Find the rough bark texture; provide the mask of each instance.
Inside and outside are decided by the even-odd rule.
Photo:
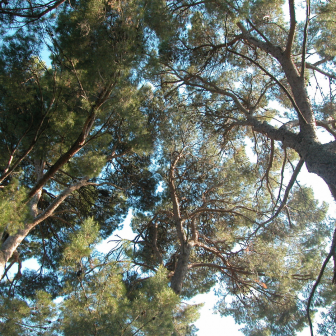
[[[192,244],[185,244],[181,252],[178,257],[178,260],[176,268],[173,276],[171,282],[171,288],[173,289],[176,294],[180,294],[182,290],[184,280],[186,275],[188,271],[188,269],[190,254],[192,248]]]
[[[306,152],[304,157],[307,169],[309,172],[314,173],[321,177],[327,184],[335,200],[336,200],[336,143],[335,141],[327,144],[318,144],[314,143],[307,147]]]
[[[266,122],[261,122],[251,117],[245,124],[252,126],[254,130],[265,135],[271,139],[281,141],[285,147],[288,147],[293,149],[304,159],[307,169],[310,173],[314,173],[321,177],[327,184],[335,200],[336,200],[336,141],[325,144],[321,144],[317,139],[303,137],[302,134],[296,134],[285,127],[282,127],[278,129],[274,127]]]
[[[178,161],[182,158],[183,154],[185,148],[183,148],[179,154],[174,159],[171,164],[169,176],[169,187],[172,201],[173,205],[173,214],[176,230],[180,245],[180,252],[178,257],[178,261],[176,266],[174,274],[171,281],[171,287],[177,294],[181,293],[182,288],[185,277],[188,271],[189,259],[191,250],[193,245],[188,241],[183,227],[185,220],[182,218],[180,210],[180,202],[175,185],[175,171]]]

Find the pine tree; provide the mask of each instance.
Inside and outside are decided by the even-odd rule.
[[[0,330],[2,335],[26,335],[30,332],[40,335],[131,335],[137,334],[148,335],[158,334],[165,335],[192,335],[196,328],[190,323],[197,318],[197,306],[191,306],[183,304],[180,299],[167,285],[167,276],[163,267],[150,279],[141,278],[136,282],[130,280],[127,275],[131,270],[130,259],[118,260],[112,255],[108,258],[94,251],[94,246],[99,240],[99,226],[90,218],[84,222],[80,228],[70,236],[69,242],[65,247],[58,271],[58,276],[61,280],[62,288],[59,304],[52,301],[52,294],[35,288],[29,293],[23,293],[21,288],[20,295],[15,295],[15,299],[6,295],[2,296],[1,315],[2,325]],[[13,297],[16,291],[13,287]]]
[[[1,231],[11,234],[2,245],[0,257],[2,270],[21,242],[39,224],[50,226],[49,232],[36,233],[43,241],[50,233],[54,235],[65,226],[69,229],[92,212],[101,217],[126,212],[125,197],[133,195],[133,200],[139,203],[139,183],[146,187],[141,196],[145,196],[146,202],[150,202],[151,189],[155,183],[148,169],[151,132],[148,126],[146,112],[140,108],[149,92],[147,88],[137,89],[130,70],[140,61],[142,40],[135,17],[134,22],[127,19],[134,9],[131,5],[127,8],[128,14],[101,2],[87,1],[72,7],[68,6],[60,15],[56,25],[47,30],[52,44],[52,67],[48,69],[34,54],[39,46],[34,44],[34,37],[22,30],[4,40],[1,53],[1,109],[1,146],[4,154],[0,160],[3,171],[0,179],[4,186],[12,184],[14,176],[19,176],[20,194],[27,192],[27,198],[17,197],[14,212],[20,207],[28,210],[22,212],[20,221],[24,225],[3,223]],[[111,233],[116,225],[105,228],[106,234]],[[102,208],[106,205],[106,213],[102,215]]]
[[[301,186],[291,189],[291,183],[284,188],[288,198],[285,206],[277,213],[271,196],[279,187],[281,195],[282,176],[280,172],[281,162],[278,151],[271,169],[266,159],[264,166],[261,160],[255,164],[251,163],[244,152],[243,142],[239,139],[229,138],[230,144],[222,148],[218,145],[217,138],[206,132],[201,132],[198,123],[191,121],[187,105],[181,113],[182,101],[177,111],[175,101],[172,105],[171,117],[161,128],[159,164],[163,190],[161,201],[150,213],[139,213],[133,222],[133,229],[139,233],[134,240],[134,262],[148,272],[163,266],[168,270],[172,289],[177,293],[188,298],[207,291],[216,284],[221,284],[217,291],[219,295],[218,309],[222,315],[233,315],[239,323],[245,323],[247,336],[263,332],[278,335],[292,335],[307,325],[306,306],[300,297],[308,293],[307,287],[318,275],[326,253],[321,250],[321,246],[332,230],[332,222],[326,219],[327,205],[318,206],[310,189]],[[228,295],[232,298],[231,304],[224,301]],[[325,284],[326,288],[331,291],[330,285]]]
[[[333,3],[307,2],[305,19],[298,23],[298,8],[294,1],[290,0],[284,8],[282,1],[243,1],[235,3],[218,1],[207,1],[200,3],[192,1],[173,1],[165,6],[161,1],[160,10],[165,11],[167,25],[157,20],[151,24],[159,40],[159,57],[160,67],[161,83],[171,88],[183,86],[190,89],[190,99],[203,98],[198,107],[201,114],[220,132],[241,129],[247,129],[256,133],[262,138],[280,142],[283,147],[294,149],[304,161],[309,171],[323,178],[334,196],[335,173],[334,141],[322,145],[318,138],[317,127],[322,127],[334,137],[333,122],[334,77],[333,46],[330,30],[333,26],[331,19]],[[330,82],[327,90],[321,89],[320,80],[313,80],[317,73],[322,75]],[[288,109],[285,121],[275,126],[270,122],[276,118],[284,120],[282,108]],[[277,102],[279,109],[270,109],[268,102]],[[152,17],[156,16],[158,8],[152,5]],[[317,87],[317,92],[308,89],[310,84]],[[317,60],[311,63],[308,58],[313,56]],[[289,20],[285,19],[285,14],[289,14]]]
[[[324,144],[319,143],[317,127],[322,127],[334,138],[334,83],[333,2],[307,2],[305,19],[298,19],[298,4],[289,0],[285,8],[281,1],[126,1],[78,0],[72,1],[0,1],[0,19],[3,38],[0,49],[0,206],[2,213],[0,228],[2,239],[0,248],[1,334],[84,335],[195,335],[196,330],[192,323],[197,317],[197,306],[184,305],[181,300],[207,291],[218,283],[218,311],[245,324],[244,333],[248,335],[293,335],[312,321],[317,308],[322,307],[325,322],[319,325],[320,335],[331,335],[335,327],[333,271],[329,261],[335,254],[334,220],[326,217],[327,205],[314,201],[313,192],[295,181],[303,165],[324,179],[334,198],[336,194],[334,141]],[[135,214],[132,226],[138,237],[131,241],[122,241],[105,256],[93,249],[99,241],[110,236],[131,208]],[[22,262],[33,257],[41,267],[39,271],[22,271]],[[43,47],[50,51],[51,67],[40,60]],[[252,142],[256,163],[247,150],[247,144]],[[324,249],[326,243],[332,244],[329,252]]]
[[[232,143],[232,138],[252,141],[257,159],[255,171],[259,173],[259,181],[255,186],[255,197],[271,203],[273,208],[270,222],[272,226],[287,216],[290,229],[292,220],[289,208],[290,197],[303,194],[299,208],[304,209],[310,193],[293,189],[293,196],[289,196],[302,165],[306,164],[307,169],[323,178],[335,199],[335,165],[334,140],[321,145],[316,128],[322,128],[335,138],[333,109],[334,91],[334,60],[332,30],[333,2],[306,2],[305,18],[298,20],[299,4],[289,0],[284,7],[283,2],[247,1],[236,2],[216,1],[197,2],[193,1],[156,1],[149,7],[148,23],[155,33],[159,47],[154,52],[150,70],[156,86],[162,88],[165,99],[176,91],[192,111],[190,119],[199,121],[199,127],[212,133],[217,139],[217,144],[223,148]],[[301,287],[307,298],[306,307],[297,303],[291,309],[300,315],[293,319],[297,325],[293,327],[289,320],[277,322],[262,314],[276,314],[277,310],[269,309],[251,318],[248,308],[255,306],[241,299],[236,302],[237,308],[228,309],[228,314],[235,314],[237,321],[248,323],[245,332],[249,334],[293,334],[305,317],[314,293]],[[288,168],[294,172],[286,188],[277,195],[276,184],[281,189],[283,185],[283,173]],[[330,259],[334,251],[327,254],[321,254],[317,262],[320,266]],[[332,307],[328,319],[328,328],[332,331],[333,312]],[[317,267],[309,280],[321,279]],[[282,167],[279,179],[272,171],[279,168],[279,163]],[[300,157],[295,170],[291,161],[297,160],[297,153]],[[154,19],[163,11],[165,20]],[[332,226],[323,233],[330,238]],[[178,103],[174,109],[186,112]],[[330,296],[332,291],[329,285],[325,285]],[[288,323],[288,330],[280,327]],[[238,142],[235,146],[236,150],[242,145]],[[328,80],[324,86],[322,76]],[[261,318],[260,325],[254,322]],[[317,243],[314,249],[321,249]],[[317,297],[316,306],[321,303]],[[308,229],[312,224],[305,223]],[[277,241],[276,235],[272,238]]]

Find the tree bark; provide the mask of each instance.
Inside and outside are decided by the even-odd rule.
[[[307,139],[301,134],[296,134],[285,127],[281,127],[278,129],[266,122],[261,122],[251,116],[244,124],[252,126],[255,131],[264,134],[271,139],[281,141],[285,147],[288,147],[293,149],[304,159],[307,169],[310,173],[314,173],[321,177],[327,184],[335,200],[336,200],[336,141],[324,144],[321,144],[318,140],[313,138]]]
[[[178,162],[181,158],[185,149],[185,146],[171,163],[169,174],[169,185],[170,193],[173,205],[173,216],[175,224],[176,230],[180,245],[180,252],[178,257],[178,261],[176,266],[174,274],[171,281],[171,287],[176,294],[180,294],[182,289],[183,283],[186,275],[188,271],[189,260],[190,254],[193,244],[187,241],[187,238],[183,228],[184,220],[181,216],[180,207],[180,202],[177,193],[175,185],[175,172],[176,166]]]
[[[181,251],[178,257],[178,260],[176,268],[173,276],[171,282],[171,287],[174,291],[176,294],[180,294],[182,290],[184,280],[187,274],[191,249],[192,249],[192,244],[188,243],[181,247]]]
[[[60,169],[85,145],[85,142],[90,131],[93,126],[95,120],[96,114],[94,110],[93,110],[87,119],[83,127],[82,131],[76,140],[68,151],[60,156],[60,157],[49,169],[37,182],[35,186],[31,190],[28,196],[31,198],[42,189],[46,182],[54,176],[59,169]]]
[[[292,148],[304,159],[308,171],[316,174],[322,178],[327,184],[335,200],[336,200],[336,141],[325,144],[321,144],[318,139],[316,131],[316,122],[315,118],[305,84],[305,79],[300,74],[296,66],[293,61],[289,46],[287,46],[287,50],[283,51],[281,47],[273,45],[268,42],[264,42],[253,37],[244,27],[242,23],[238,23],[238,26],[242,32],[242,37],[245,41],[262,50],[275,58],[280,63],[292,92],[294,100],[299,110],[298,116],[300,127],[300,133],[296,134],[285,129],[276,129],[266,122],[262,123],[251,118],[248,121],[255,131],[263,133],[272,139],[282,141],[284,146]]]

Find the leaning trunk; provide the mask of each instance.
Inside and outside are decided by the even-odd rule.
[[[38,211],[37,206],[40,191],[35,194],[31,201],[31,207],[32,215],[37,217],[33,221],[25,224],[24,228],[19,230],[14,234],[8,237],[3,243],[0,248],[0,278],[4,273],[6,264],[13,255],[17,248],[33,228],[42,222],[46,219],[50,217],[63,201],[71,194],[82,187],[90,184],[88,181],[88,177],[84,177],[83,179],[75,183],[68,187],[54,199],[54,200],[44,211],[37,215]]]
[[[6,264],[10,259],[13,255],[17,248],[30,231],[32,227],[27,225],[24,229],[20,230],[18,230],[18,232],[12,236],[10,236],[5,240],[0,249],[0,280],[1,280],[4,274],[6,266]]]

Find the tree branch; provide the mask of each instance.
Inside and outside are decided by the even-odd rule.
[[[205,79],[198,75],[192,75],[191,73],[190,77],[186,78],[181,78],[184,82],[185,84],[196,87],[202,88],[208,91],[213,93],[217,93],[232,98],[236,105],[238,109],[246,115],[250,114],[248,110],[241,104],[237,96],[231,92],[225,89],[220,88],[214,84],[207,81]],[[202,82],[202,83],[206,85],[206,86],[195,83],[190,82],[190,78],[195,78]]]
[[[228,49],[228,51],[239,56],[248,60],[259,68],[273,80],[277,83],[284,92],[291,102],[293,106],[296,111],[302,118],[305,122],[307,125],[307,121],[304,117],[302,113],[296,103],[294,99],[290,93],[282,83],[274,76],[257,62],[255,61],[251,58],[245,55],[239,53],[231,49]]]
[[[306,0],[306,20],[304,30],[304,36],[302,48],[302,52],[301,71],[301,76],[300,76],[304,82],[304,72],[306,67],[305,62],[306,64],[306,55],[307,43],[308,33],[308,29],[310,18],[310,0]]]
[[[314,64],[306,63],[306,68],[314,70],[324,75],[329,78],[334,79],[336,79],[336,75],[331,74],[325,71],[320,69]]]
[[[279,214],[285,206],[287,202],[289,194],[293,186],[302,167],[304,163],[304,159],[301,158],[298,163],[287,186],[283,199],[279,207],[273,216],[267,220],[262,223],[259,224],[259,226],[254,233],[255,235],[259,229],[274,220]]]
[[[175,181],[175,170],[177,162],[180,160],[186,147],[184,147],[172,162],[171,165],[169,172],[169,187],[173,204],[173,211],[174,219],[178,236],[181,245],[183,250],[186,241],[186,237],[182,224],[182,220],[180,212],[180,205],[176,190],[175,184],[174,179]]]
[[[24,18],[38,19],[45,15],[51,11],[59,6],[67,0],[60,0],[58,1],[51,1],[47,4],[43,5],[48,8],[39,13],[36,13],[32,12],[32,14],[19,13],[17,9],[15,9],[8,10],[0,8],[0,13],[2,14],[11,15]],[[21,8],[20,11],[28,10],[28,8]],[[53,2],[55,2],[54,5],[53,5],[49,7],[48,5],[52,3]]]
[[[53,213],[58,207],[73,191],[77,190],[86,185],[91,184],[88,181],[88,177],[87,177],[70,186],[66,189],[57,197],[54,200],[48,207],[31,222],[26,223],[23,229],[19,229],[14,235],[9,236],[6,240],[2,245],[0,251],[0,270],[4,265],[11,257],[18,246],[34,227],[52,215]]]
[[[289,0],[289,4],[290,20],[290,30],[288,36],[286,48],[285,52],[285,56],[289,58],[291,54],[291,51],[294,38],[295,34],[296,24],[296,17],[294,0]]]
[[[322,278],[325,269],[331,257],[335,255],[336,243],[336,229],[335,229],[331,246],[330,251],[323,263],[323,264],[317,279],[313,286],[312,290],[308,299],[307,307],[306,312],[307,310],[307,316],[309,324],[311,336],[313,336],[313,328],[311,319],[310,314],[310,306],[315,292]]]

